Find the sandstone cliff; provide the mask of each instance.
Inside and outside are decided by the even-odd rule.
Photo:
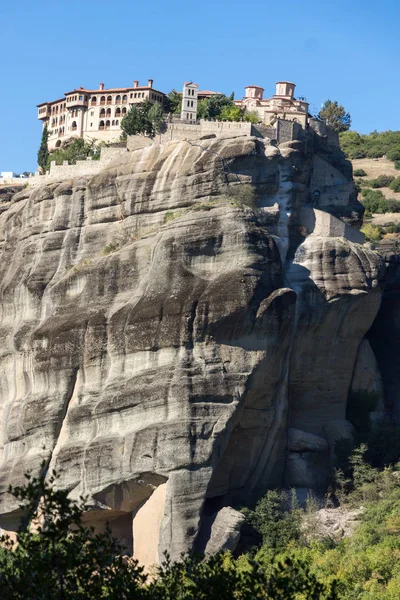
[[[115,533],[149,565],[166,549],[174,557],[191,548],[217,548],[221,531],[240,528],[240,520],[224,507],[249,502],[273,485],[324,486],[335,439],[349,433],[346,404],[359,346],[379,310],[381,262],[377,255],[358,242],[362,210],[356,199],[348,165],[324,132],[317,131],[304,140],[271,147],[265,140],[248,137],[153,146],[132,152],[96,176],[51,184],[14,195],[0,216],[1,394],[0,526],[12,530],[20,513],[6,487],[21,482],[27,469],[37,473],[42,462],[59,473],[59,483],[75,497],[87,494],[92,509],[86,517],[98,527],[108,519]]]

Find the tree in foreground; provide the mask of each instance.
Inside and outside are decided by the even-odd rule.
[[[143,585],[145,581],[143,571],[134,560],[124,561],[122,549],[107,529],[104,533],[95,533],[94,529],[86,527],[82,524],[82,515],[85,508],[83,501],[76,503],[68,499],[68,492],[53,489],[54,477],[49,478],[50,486],[46,483],[44,475],[36,479],[27,476],[28,482],[25,487],[18,487],[9,490],[19,501],[24,515],[15,545],[8,536],[2,536],[0,542],[4,549],[0,553],[0,587],[2,600],[93,600],[118,598],[122,600],[145,598]]]
[[[345,109],[342,105],[339,105],[337,101],[326,100],[318,114],[318,118],[323,121],[337,132],[341,132],[349,130],[351,125],[351,116]]]
[[[39,148],[38,153],[37,159],[39,167],[46,171],[49,156],[48,145],[48,140],[49,134],[47,124],[45,124],[42,133],[41,143]]]
[[[255,600],[306,600],[337,600],[335,583],[323,584],[309,570],[304,563],[286,558],[280,563],[263,565],[247,557],[241,564],[228,553],[221,553],[206,559],[190,556],[183,557],[180,561],[172,563],[168,558],[157,569],[153,577],[149,579],[135,560],[122,556],[123,550],[108,529],[103,533],[96,533],[94,529],[83,525],[82,514],[86,508],[82,499],[78,504],[68,498],[68,492],[54,489],[54,476],[48,476],[48,482],[44,475],[37,478],[27,477],[27,486],[10,488],[10,492],[19,500],[23,518],[16,545],[7,535],[1,537],[0,564],[0,596],[2,600]]]
[[[157,134],[161,132],[164,121],[164,116],[162,108],[159,104],[154,104],[147,100],[143,103],[139,105],[133,105],[125,117],[121,120],[121,128],[125,136],[130,135],[145,135],[149,137],[153,137]]]

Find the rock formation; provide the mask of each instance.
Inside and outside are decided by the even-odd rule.
[[[22,482],[25,471],[39,472],[43,460],[47,469],[59,472],[58,485],[70,490],[72,496],[87,495],[91,508],[86,519],[100,528],[107,520],[125,545],[149,562],[167,549],[173,558],[192,548],[211,550],[236,543],[241,520],[225,508],[252,501],[272,485],[324,486],[335,440],[347,429],[346,403],[359,347],[380,306],[380,257],[360,243],[361,205],[357,202],[348,165],[333,141],[317,127],[303,140],[272,146],[265,140],[249,137],[155,145],[132,152],[96,176],[58,182],[14,195],[0,217],[1,394],[0,526],[12,530],[20,513],[6,488]],[[144,549],[147,530],[153,534]]]

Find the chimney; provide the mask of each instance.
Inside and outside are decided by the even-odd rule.
[[[153,84],[153,79],[148,79],[148,87],[152,88]]]
[[[137,88],[139,86],[139,82],[138,80],[134,80],[134,88]]]
[[[104,90],[104,83],[100,83],[99,86],[99,90],[102,90],[100,91]]]

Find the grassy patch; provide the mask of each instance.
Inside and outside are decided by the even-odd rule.
[[[167,211],[164,215],[163,220],[163,224],[165,224],[183,215],[183,211]]]
[[[119,244],[114,242],[111,242],[104,247],[102,253],[104,255],[108,255],[119,250],[120,248]]]

